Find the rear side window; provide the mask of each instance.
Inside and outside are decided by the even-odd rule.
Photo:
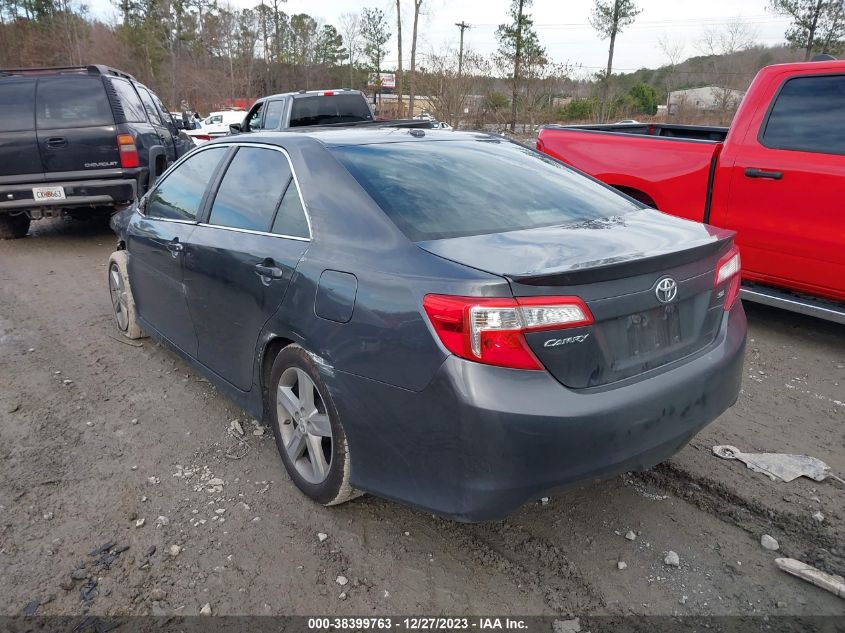
[[[603,225],[596,221],[637,209],[636,205],[601,185],[532,150],[511,142],[496,140],[473,141],[429,141],[399,142],[329,148],[390,218],[412,241],[419,241],[529,229],[546,226],[584,224],[585,228],[598,229]]]
[[[319,96],[297,97],[293,99],[291,115],[290,127],[333,124],[366,121],[370,121],[373,117],[365,98],[359,93],[352,94],[338,94],[331,96]]]
[[[35,92],[36,83],[34,79],[24,79],[13,78],[0,80],[0,120],[0,131],[34,130]]]
[[[143,86],[137,86],[138,92],[151,122],[156,123],[163,123],[155,104],[149,92]]]
[[[267,105],[264,122],[264,129],[273,130],[278,129],[281,121],[283,107],[284,101],[270,101]]]
[[[152,194],[145,212],[149,217],[165,219],[184,220],[190,221],[196,219],[206,188],[219,162],[229,149],[225,147],[216,147],[194,153],[172,171],[155,190]]]
[[[36,105],[37,115],[37,128],[45,129],[102,126],[114,124],[114,120],[101,78],[84,76],[62,76],[58,77],[41,77],[38,82]]]
[[[287,185],[291,178],[290,168],[286,156],[279,151],[250,147],[241,147],[229,165],[218,189],[210,214],[209,224],[257,231],[268,232],[273,222],[274,215]]]
[[[305,238],[310,236],[308,224],[298,188],[295,180],[291,179],[283,198],[272,227],[272,232],[280,235]]]
[[[787,81],[776,98],[762,136],[762,144],[770,148],[830,154],[845,154],[845,75],[794,78]]]
[[[127,122],[147,122],[144,107],[138,95],[130,83],[126,80],[118,78],[110,78],[111,84],[117,94],[123,109]]]

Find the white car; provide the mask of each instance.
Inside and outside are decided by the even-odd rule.
[[[198,145],[211,139],[230,134],[229,125],[242,122],[246,112],[245,110],[227,110],[225,111],[213,112],[207,117],[201,121],[201,129],[187,130],[185,131],[194,141]]]

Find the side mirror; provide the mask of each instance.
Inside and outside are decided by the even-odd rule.
[[[242,125],[239,123],[234,123],[229,125],[229,130],[230,134],[238,134],[242,132]]]

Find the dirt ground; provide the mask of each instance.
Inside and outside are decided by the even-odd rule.
[[[750,327],[744,386],[739,402],[668,463],[646,473],[632,474],[530,504],[502,522],[465,526],[367,495],[337,508],[321,508],[302,497],[288,480],[271,437],[171,353],[147,339],[134,343],[119,338],[112,324],[105,265],[115,239],[105,226],[71,221],[35,223],[30,237],[0,245],[0,615],[19,614],[37,599],[39,615],[197,614],[207,602],[214,614],[506,614],[566,616],[644,614],[845,614],[845,601],[776,569],[776,556],[795,557],[832,573],[845,574],[845,486],[832,480],[775,483],[737,463],[712,456],[713,444],[732,444],[742,450],[803,453],[823,459],[842,477],[845,469],[845,327],[757,306],[746,306]],[[780,552],[770,552],[759,545],[764,532],[778,540]],[[241,439],[229,433],[231,420],[239,420],[246,434]],[[670,549],[679,555],[679,568],[663,563]]]

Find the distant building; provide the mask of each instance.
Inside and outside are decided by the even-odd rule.
[[[737,108],[745,93],[742,91],[714,86],[707,86],[703,87],[670,92],[668,103],[669,115],[674,114],[681,108],[689,108],[703,110],[732,110]]]

